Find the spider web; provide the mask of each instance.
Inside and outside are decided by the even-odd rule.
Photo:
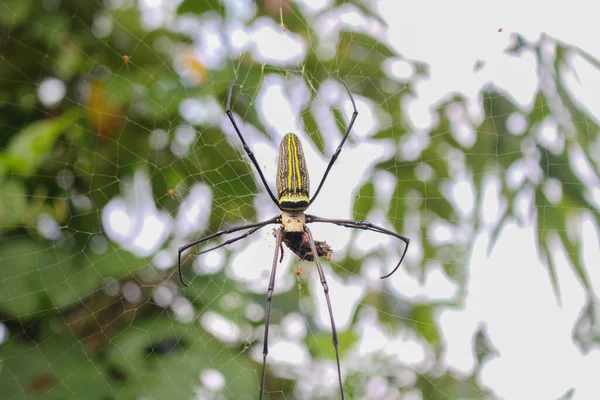
[[[197,253],[232,237],[226,236],[183,254],[186,289],[176,279],[177,250],[181,245],[231,226],[264,220],[278,214],[224,112],[227,88],[233,76],[232,111],[272,190],[280,140],[288,131],[300,135],[314,191],[342,137],[352,112],[351,102],[337,78],[345,79],[360,111],[351,134],[310,213],[323,217],[367,220],[412,238],[406,261],[392,278],[380,280],[397,263],[404,244],[388,236],[323,224],[310,225],[316,240],[326,241],[334,250],[331,261],[323,260],[338,333],[346,398],[425,399],[484,398],[591,398],[593,383],[576,369],[595,370],[600,364],[594,345],[599,335],[595,324],[592,262],[599,254],[585,237],[596,238],[598,125],[585,93],[596,62],[586,53],[551,38],[510,35],[510,17],[482,25],[464,37],[483,36],[475,58],[461,54],[441,70],[410,58],[423,55],[410,46],[401,24],[389,17],[398,11],[391,2],[381,2],[376,11],[364,2],[263,2],[44,1],[39,5],[23,0],[0,4],[2,95],[2,128],[0,219],[0,390],[8,398],[257,398],[261,371],[266,293],[275,244],[271,225],[239,242],[203,255]],[[338,398],[337,372],[326,303],[314,264],[300,261],[287,248],[277,271],[270,328],[265,398]],[[542,362],[550,349],[570,360],[551,383]],[[555,351],[576,344],[586,355]],[[515,70],[528,78],[511,85]],[[484,251],[498,240],[490,257]],[[554,305],[558,294],[563,308]]]

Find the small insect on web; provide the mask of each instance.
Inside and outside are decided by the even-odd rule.
[[[262,368],[259,398],[263,397],[268,346],[269,326],[277,263],[281,262],[279,251],[283,257],[283,243],[301,259],[315,262],[320,281],[324,290],[332,332],[332,339],[335,351],[340,394],[344,400],[344,389],[340,365],[337,331],[332,310],[327,281],[319,257],[330,257],[333,251],[327,243],[314,240],[308,223],[327,223],[350,228],[372,231],[395,237],[403,241],[406,245],[398,263],[392,271],[381,278],[388,278],[398,269],[406,254],[409,243],[409,239],[392,231],[365,221],[324,218],[303,213],[317,197],[333,165],[337,159],[358,115],[356,104],[346,83],[340,79],[352,103],[353,113],[340,144],[331,158],[314,195],[309,199],[309,177],[301,143],[295,134],[289,133],[284,136],[280,144],[279,157],[276,178],[277,197],[273,194],[253,153],[250,149],[236,123],[230,105],[235,78],[230,83],[227,95],[227,106],[226,113],[243,145],[244,150],[252,162],[267,192],[272,200],[282,212],[278,215],[265,221],[224,229],[178,248],[178,266],[179,278],[184,286],[188,286],[183,279],[181,267],[181,254],[192,246],[201,244],[218,237],[247,229],[245,233],[198,253],[200,255],[243,239],[254,233],[266,225],[279,224],[278,228],[274,229],[276,243],[267,292]]]

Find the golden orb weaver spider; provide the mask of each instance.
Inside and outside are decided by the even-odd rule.
[[[265,221],[225,229],[180,247],[178,251],[178,266],[179,278],[184,286],[189,286],[184,282],[181,267],[181,256],[184,251],[191,247],[221,236],[243,230],[249,229],[246,233],[198,253],[203,254],[245,238],[268,224],[281,224],[275,231],[276,243],[268,287],[263,345],[263,357],[260,388],[260,400],[263,396],[266,366],[266,359],[268,352],[268,336],[272,299],[274,290],[276,270],[280,248],[283,256],[283,243],[301,259],[314,260],[325,295],[332,331],[332,339],[335,351],[340,392],[342,400],[344,399],[344,393],[338,348],[338,338],[331,305],[328,286],[319,257],[330,257],[332,250],[325,242],[315,241],[307,224],[316,222],[333,224],[345,227],[372,231],[392,236],[402,240],[406,245],[399,262],[391,272],[380,279],[388,278],[398,269],[406,254],[410,239],[392,231],[365,221],[323,218],[303,213],[317,198],[331,168],[337,159],[358,115],[356,104],[348,87],[343,80],[337,79],[342,83],[350,98],[353,108],[353,114],[341,142],[330,160],[315,194],[309,199],[309,177],[301,144],[297,136],[292,133],[286,134],[280,144],[276,183],[278,197],[276,198],[268,185],[255,157],[245,141],[234,119],[230,105],[233,86],[237,79],[233,79],[229,86],[227,97],[227,108],[226,113],[242,143],[244,149],[256,169],[267,192],[282,213]]]

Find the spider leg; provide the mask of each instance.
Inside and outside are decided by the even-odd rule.
[[[316,222],[329,223],[350,228],[360,229],[372,231],[395,237],[403,241],[406,245],[399,262],[391,272],[381,277],[382,280],[390,276],[396,272],[403,260],[406,254],[409,245],[410,239],[395,232],[379,226],[377,226],[367,221],[361,221],[341,219],[331,219],[323,218],[306,214],[306,223]]]
[[[243,145],[245,151],[251,160],[261,179],[269,195],[274,203],[279,207],[279,204],[276,198],[273,194],[263,174],[253,153],[250,149],[243,137],[234,119],[231,109],[230,105],[232,92],[234,84],[236,80],[235,77],[231,82],[228,90],[227,101],[227,108],[226,113],[230,120],[235,130]]]
[[[253,228],[260,228],[265,226],[269,224],[280,223],[281,221],[280,216],[276,216],[268,220],[256,223],[224,229],[217,232],[213,234],[200,239],[180,247],[178,250],[178,267],[179,277],[182,283],[185,287],[189,286],[184,282],[181,267],[181,254],[186,250],[191,247],[205,242],[212,239],[220,236],[224,234],[228,234],[236,232],[241,230]],[[218,246],[214,248],[221,247],[222,246]],[[222,245],[228,244],[227,242]],[[235,239],[241,239],[240,237]],[[252,233],[256,230],[253,230]]]
[[[329,313],[332,332],[332,339],[335,350],[340,391],[342,400],[344,400],[344,393],[341,372],[338,345],[338,338],[329,294],[329,290],[325,275],[318,256],[315,256],[315,261],[322,286],[324,291]],[[305,225],[304,229],[308,236],[308,238],[313,254],[318,255],[315,242],[309,228]]]
[[[283,226],[278,231],[276,238],[276,242],[274,255],[267,295],[266,310],[265,327],[263,343],[263,359],[260,389],[260,400],[262,400],[266,368],[266,359],[268,352],[268,337],[270,317],[272,300],[275,282],[276,270],[277,265],[279,248],[283,237]]]
[[[232,239],[230,239],[226,241],[221,244],[202,251],[198,253],[197,254],[197,255],[201,255],[230,244],[245,238],[249,236],[257,231],[263,227],[264,226],[259,226],[257,227],[252,229],[244,234]]]
[[[338,147],[332,157],[327,167],[319,185],[314,195],[310,200],[309,205],[315,200],[321,189],[328,175],[330,170],[337,159],[348,136],[353,126],[358,113],[355,102],[351,93],[347,85],[343,80],[338,78],[338,79],[344,86],[349,96],[352,103],[354,110],[350,122],[344,135]]]

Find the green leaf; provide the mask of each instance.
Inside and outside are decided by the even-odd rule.
[[[12,137],[8,144],[3,160],[9,170],[19,174],[28,175],[33,175],[46,159],[53,148],[58,138],[67,128],[75,123],[78,116],[78,110],[73,108],[56,118],[45,120],[41,120],[31,123],[18,133]]]
[[[429,182],[425,185],[414,184],[413,188],[421,191],[426,202],[427,209],[436,213],[441,218],[453,224],[457,218],[456,213],[452,204],[441,192],[438,182]]]
[[[320,153],[324,155],[326,150],[325,141],[324,137],[321,132],[317,123],[312,114],[311,110],[307,110],[302,113],[302,117],[304,125],[304,128],[307,133],[312,141],[315,145]]]
[[[498,239],[502,229],[508,218],[508,217],[513,215],[513,208],[512,201],[510,201],[506,209],[503,213],[501,217],[495,222],[494,226],[491,231],[488,244],[487,251],[488,256],[489,256]]]
[[[332,360],[335,360],[335,349],[333,345],[331,332],[317,332],[307,336],[307,344],[309,351],[313,356],[318,357],[323,355]],[[338,351],[341,356],[350,352],[351,348],[358,340],[358,335],[351,329],[347,329],[346,331],[338,332]]]
[[[465,378],[461,377],[459,378],[450,373],[445,373],[436,376],[424,375],[419,375],[415,386],[420,389],[422,398],[429,400],[443,400],[452,399],[475,400],[487,400],[492,398],[491,394],[481,387],[478,383],[478,379],[475,375]],[[442,391],[440,388],[444,388]]]
[[[60,308],[76,303],[82,298],[102,286],[104,279],[109,277],[119,279],[132,275],[136,275],[146,269],[152,268],[150,259],[137,257],[125,249],[109,246],[108,250],[100,254],[90,251],[73,259],[71,268],[63,267],[60,274],[48,277],[48,281],[53,283],[46,283],[48,295],[52,302],[53,307]]]
[[[341,110],[336,108],[334,108],[331,110],[337,126],[339,130],[340,138],[341,136],[342,138],[346,131],[347,127],[347,123]],[[348,136],[348,141],[352,140],[352,136]]]
[[[340,42],[347,42],[352,47],[352,51],[360,52],[364,56],[368,56],[380,61],[387,58],[397,57],[398,55],[391,47],[379,40],[378,40],[373,37],[363,33],[359,33],[355,31],[343,31],[340,35]]]
[[[29,211],[28,206],[27,195],[23,183],[17,180],[11,179],[2,183],[2,190],[0,190],[0,231],[7,230],[20,226],[20,222],[28,215]]]
[[[217,369],[225,377],[225,386],[221,394],[226,398],[237,399],[254,398],[248,394],[257,392],[256,364],[241,354],[239,350],[231,349],[200,328],[199,324],[181,324],[164,315],[134,322],[133,326],[112,339],[110,346],[106,351],[106,360],[126,378],[118,397],[127,398],[138,398],[145,396],[155,399],[169,399],[177,392],[177,398],[185,399],[193,398],[195,390],[200,385],[199,376],[206,368]]]
[[[552,251],[548,243],[549,242],[548,233],[555,224],[551,222],[553,217],[551,213],[545,212],[546,208],[545,196],[544,195],[540,188],[537,188],[535,196],[535,200],[537,212],[537,218],[536,235],[538,250],[540,253],[540,257],[547,266],[549,274],[555,295],[559,302],[559,304],[561,300],[559,283],[556,272],[556,267],[552,255]]]
[[[180,15],[186,13],[192,13],[200,15],[206,12],[211,11],[216,11],[220,14],[224,14],[225,8],[221,0],[211,1],[185,0],[177,7],[177,14]]]
[[[540,124],[547,116],[551,115],[551,114],[546,97],[542,91],[539,91],[536,97],[535,103],[531,112],[529,113],[528,118],[530,122],[530,126],[535,123]]]
[[[380,130],[372,136],[372,139],[378,140],[379,139],[392,139],[397,142],[401,140],[404,135],[409,132],[408,131],[404,124],[396,125],[388,129]]]
[[[195,146],[194,156],[185,159],[190,182],[200,180],[210,186],[213,191],[213,205],[218,203],[219,207],[214,207],[211,214],[210,229],[215,230],[222,227],[224,223],[235,222],[242,220],[251,220],[256,216],[253,201],[258,191],[255,175],[254,167],[243,150],[239,151],[231,146],[228,141],[224,140],[222,132],[214,129],[207,129],[200,132],[198,142]],[[275,174],[275,166],[259,164],[263,171],[263,175]]]
[[[403,232],[404,220],[405,208],[406,186],[404,186],[404,182],[402,180],[398,179],[395,190],[391,198],[390,205],[387,214],[387,219],[391,222],[394,227],[396,232]],[[382,163],[377,167],[381,166],[385,167]]]
[[[105,277],[121,278],[130,274],[134,274],[150,266],[150,260],[138,258],[123,249],[111,249],[102,254],[90,252],[76,257],[68,251],[60,249],[51,244],[45,245],[26,239],[13,239],[4,243],[0,248],[0,309],[15,318],[24,319],[32,318],[37,312],[66,307],[78,301],[99,287]]]
[[[361,187],[355,197],[353,212],[353,219],[358,220],[364,220],[373,207],[375,202],[375,189],[372,181],[369,181]]]
[[[83,347],[83,343],[73,336],[63,333],[55,333],[50,337],[38,343],[13,337],[0,346],[0,386],[2,393],[2,398],[15,400],[20,399],[43,399],[47,400],[76,399],[104,400],[115,397],[119,391],[118,387],[98,360],[86,353]]]
[[[47,292],[57,280],[64,279],[61,268],[68,268],[68,254],[50,246],[44,246],[36,242],[26,239],[18,239],[5,242],[0,248],[0,294],[0,309],[12,317],[25,319],[33,317],[35,313],[50,308],[50,303]]]
[[[30,13],[32,4],[31,0],[3,0],[0,4],[0,26],[7,28],[10,32],[10,29],[14,29],[26,21]]]
[[[324,63],[317,60],[317,65],[308,64],[306,69],[322,69],[323,67],[336,72],[336,76],[343,78],[350,85],[350,80],[354,77],[361,78],[356,81],[361,82],[363,77],[367,77],[369,81],[373,81],[377,82],[382,79],[389,79],[384,72],[381,66],[384,61],[388,59],[397,57],[397,54],[387,45],[376,40],[370,36],[352,31],[343,31],[340,35],[340,40],[338,44],[335,60]],[[313,63],[308,56],[307,61]]]
[[[434,310],[436,309],[429,304],[418,304],[414,305],[406,322],[413,327],[416,332],[417,332],[429,343],[437,350],[441,349],[440,337],[434,316]]]

